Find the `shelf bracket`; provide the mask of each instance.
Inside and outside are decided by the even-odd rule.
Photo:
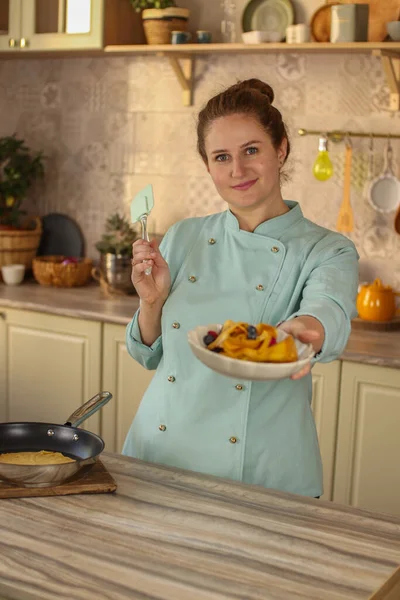
[[[400,55],[399,53],[382,50],[374,51],[374,55],[380,57],[383,69],[385,73],[390,92],[390,111],[400,111]]]
[[[187,107],[192,105],[193,95],[193,75],[194,61],[193,57],[187,57],[181,58],[182,62],[182,66],[177,57],[169,56],[169,61],[174,72],[182,88],[183,105]]]

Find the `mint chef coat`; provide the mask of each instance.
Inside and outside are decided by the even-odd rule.
[[[338,357],[346,345],[351,327],[350,320],[356,315],[355,304],[358,280],[358,255],[353,243],[343,236],[323,228],[305,219],[298,203],[287,201],[289,212],[260,224],[252,233],[240,229],[236,217],[229,211],[200,218],[190,218],[173,225],[163,239],[160,249],[171,270],[172,287],[162,313],[162,334],[150,348],[142,343],[136,314],[127,328],[126,343],[129,354],[147,369],[157,370],[142,400],[123,447],[123,454],[146,460],[309,496],[322,495],[322,467],[315,425],[311,409],[311,374],[297,381],[289,379],[267,382],[253,382],[225,377],[210,370],[193,355],[187,341],[187,332],[199,324],[222,323],[228,319],[255,324],[261,322],[273,324],[301,315],[312,315],[324,325],[325,341],[317,360],[328,362]]]

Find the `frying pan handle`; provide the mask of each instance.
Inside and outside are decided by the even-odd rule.
[[[103,407],[112,398],[112,394],[104,391],[97,394],[80,407],[70,415],[65,424],[65,425],[74,427],[78,427],[81,423],[87,419],[93,414]]]

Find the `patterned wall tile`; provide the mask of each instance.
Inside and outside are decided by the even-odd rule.
[[[209,97],[242,78],[258,77],[272,84],[276,96],[275,105],[281,109],[290,134],[293,151],[286,167],[288,176],[282,187],[284,196],[300,201],[306,217],[334,230],[343,194],[344,144],[330,144],[330,153],[334,167],[334,176],[326,183],[317,182],[312,175],[312,167],[318,152],[318,137],[299,137],[297,131],[300,127],[318,130],[337,129],[400,133],[400,114],[388,112],[388,90],[379,59],[362,55],[308,55],[283,53],[262,55],[212,56],[196,59],[194,107],[182,107],[182,93],[168,60],[152,56],[0,61],[0,135],[19,134],[34,149],[43,149],[46,154],[46,180],[32,189],[28,210],[32,213],[64,212],[76,219],[85,233],[88,255],[98,257],[94,245],[102,233],[106,218],[117,209],[128,216],[130,199],[149,182],[154,186],[156,201],[150,224],[151,232],[163,233],[175,221],[185,217],[208,214],[225,208],[196,152],[195,126],[197,114]],[[357,245],[361,258],[361,277],[370,279],[379,274],[389,283],[400,287],[400,238],[393,230],[393,214],[379,215],[368,202],[365,189],[368,177],[369,141],[353,139],[353,158],[351,200],[355,218],[355,231],[348,235]],[[374,175],[382,171],[386,140],[375,140],[374,145]],[[393,142],[394,166],[398,167],[400,142]],[[320,5],[320,0],[310,0],[307,16]]]

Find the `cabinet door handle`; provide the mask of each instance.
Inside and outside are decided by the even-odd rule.
[[[19,43],[19,47],[21,48],[25,48],[29,46],[29,40],[25,38],[21,38],[20,42]]]
[[[18,41],[13,38],[10,38],[8,44],[10,48],[13,48],[18,47]]]

